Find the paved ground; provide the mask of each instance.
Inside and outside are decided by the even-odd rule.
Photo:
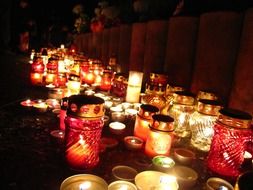
[[[28,55],[11,53],[12,52],[7,52],[9,53],[1,53],[0,56],[0,68],[1,66],[0,73],[0,106],[2,106],[11,102],[16,101],[20,99],[25,98],[26,94],[26,91],[30,89],[29,82],[29,72],[30,64],[28,63],[29,59]]]

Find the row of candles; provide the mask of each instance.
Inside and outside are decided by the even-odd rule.
[[[182,139],[191,138],[190,142],[195,148],[208,153],[207,166],[213,171],[221,175],[235,177],[239,176],[242,171],[242,165],[246,158],[252,162],[252,157],[253,151],[250,147],[253,134],[251,124],[252,117],[248,114],[238,110],[229,109],[225,109],[216,101],[217,97],[211,93],[199,92],[197,99],[197,104],[195,104],[196,100],[192,93],[187,93],[180,88],[175,88],[171,89],[171,93],[165,93],[164,89],[166,82],[163,77],[150,75],[150,83],[146,83],[146,94],[141,96],[141,92],[143,73],[134,71],[130,71],[125,95],[123,98],[127,103],[133,105],[141,102],[140,107],[133,113],[135,121],[134,132],[132,138],[125,138],[126,146],[144,148],[147,155],[152,158],[160,155],[169,156],[175,138]],[[118,134],[127,127],[122,123],[125,118],[126,109],[122,104],[112,107],[114,102],[109,98],[105,96],[93,96],[93,93],[86,95],[72,95],[80,93],[80,88],[82,83],[78,75],[68,74],[67,90],[71,91],[65,110],[64,122],[60,122],[65,125],[67,130],[65,135],[66,149],[66,159],[70,167],[81,169],[94,168],[99,161],[99,145],[104,119],[104,106],[110,110],[111,118],[114,122],[110,123],[109,126],[112,132]],[[85,84],[91,85],[87,80]],[[122,107],[124,107],[124,112],[122,112]]]

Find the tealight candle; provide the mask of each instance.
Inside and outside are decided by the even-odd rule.
[[[111,132],[115,134],[119,134],[123,133],[123,132],[126,127],[126,125],[120,122],[115,121],[117,122],[112,122],[109,124],[110,130]]]
[[[25,100],[19,103],[23,106],[26,107],[32,107],[34,103],[35,102],[29,99],[28,99],[26,100]]]
[[[42,113],[47,111],[48,107],[48,105],[46,104],[47,103],[42,100],[38,100],[33,104],[33,108],[35,108],[35,110]]]
[[[47,98],[46,103],[51,109],[59,109],[60,108],[60,104],[58,100],[56,99],[48,99]]]
[[[234,189],[232,185],[227,181],[223,179],[216,177],[212,177],[208,179],[206,183],[206,189],[209,190],[214,190],[218,189],[227,190],[232,190]]]
[[[77,174],[79,175],[74,175],[67,178],[61,183],[60,190],[108,190],[108,185],[105,180],[97,176],[90,174]]]
[[[170,172],[173,167],[174,167],[175,163],[173,159],[169,157],[160,155],[159,156],[155,156],[152,160],[153,166],[154,169],[162,172],[166,172],[164,173]]]
[[[132,183],[127,181],[119,180],[117,181],[115,181],[110,184],[109,183],[108,190],[137,190],[137,187]]]
[[[142,148],[144,141],[140,138],[133,136],[128,136],[124,138],[124,142],[127,149],[132,150],[137,150]]]

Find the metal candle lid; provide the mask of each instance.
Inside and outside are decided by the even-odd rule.
[[[157,107],[149,104],[142,104],[140,107],[140,109],[138,113],[139,116],[145,119],[152,119],[152,116],[158,112],[159,110]]]
[[[156,114],[152,116],[153,120],[153,122],[151,128],[152,129],[164,132],[170,132],[174,131],[174,119],[171,117],[167,115],[160,114]]]
[[[80,82],[80,77],[79,76],[74,74],[70,74],[68,79],[69,81],[73,81]]]
[[[251,126],[252,116],[248,113],[240,110],[228,108],[223,108],[219,111],[220,113],[220,114],[218,118],[218,121],[231,127],[238,128],[242,128],[246,129],[251,128]]]
[[[178,92],[173,93],[173,102],[177,104],[189,105],[193,105],[195,100],[195,98],[194,94],[190,93],[192,92],[180,91],[176,91]]]
[[[73,95],[68,98],[68,102],[67,115],[77,116],[78,117],[89,118],[100,117],[104,116],[104,100],[101,98],[95,96],[81,95]]]
[[[221,102],[219,102],[215,100],[200,99],[197,104],[197,110],[198,112],[203,114],[217,116],[219,113],[219,111],[222,107],[220,103]]]

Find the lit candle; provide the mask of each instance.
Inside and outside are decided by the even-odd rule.
[[[109,183],[108,190],[137,190],[137,187],[132,183],[127,181],[119,180],[117,181],[115,181],[110,184]]]
[[[60,190],[99,190],[108,190],[108,185],[105,180],[98,176],[90,174],[77,174],[79,175],[74,175],[67,178],[61,183]]]
[[[144,143],[142,139],[134,136],[128,136],[124,138],[124,142],[127,149],[132,150],[137,150],[142,148],[143,147],[143,143]]]
[[[48,105],[46,104],[47,103],[42,100],[37,100],[33,105],[33,109],[34,107],[36,111],[41,112],[46,112],[48,108]]]
[[[139,99],[141,90],[143,74],[142,72],[132,71],[130,71],[129,74],[128,84],[127,88],[126,101],[132,103],[139,102]]]
[[[153,167],[154,169],[162,172],[170,172],[173,167],[174,167],[175,163],[173,159],[169,157],[165,156],[161,156],[159,155],[160,156],[156,156],[152,159]]]
[[[32,84],[35,85],[41,85],[43,82],[43,73],[30,73],[30,79]]]
[[[115,134],[119,134],[123,133],[123,132],[126,127],[126,125],[120,122],[115,121],[117,122],[112,122],[109,124],[110,130],[111,132]]]
[[[35,102],[29,99],[28,99],[26,100],[25,100],[19,103],[23,106],[28,107],[32,107],[34,103]]]

